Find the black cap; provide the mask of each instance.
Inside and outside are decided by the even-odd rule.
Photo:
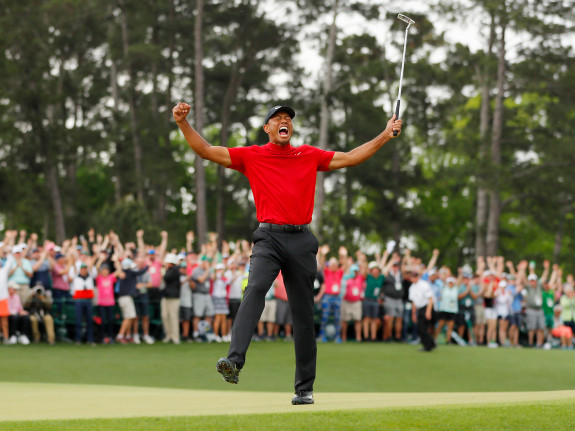
[[[272,117],[278,112],[282,111],[288,113],[291,119],[295,117],[295,112],[291,107],[283,105],[279,105],[271,108],[268,112],[265,118],[264,124],[267,124],[270,118]]]

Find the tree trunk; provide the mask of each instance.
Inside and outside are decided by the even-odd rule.
[[[228,147],[229,136],[231,123],[231,109],[235,102],[246,71],[248,70],[255,57],[255,51],[248,51],[243,59],[237,62],[233,65],[229,82],[224,97],[222,106],[221,119],[220,146]],[[218,235],[218,244],[220,248],[225,235],[225,199],[224,195],[225,181],[225,168],[218,164],[217,174],[218,172],[216,188],[217,203],[216,222],[216,231]]]
[[[488,210],[488,193],[486,183],[485,172],[488,150],[487,137],[489,126],[490,86],[490,67],[489,63],[492,55],[493,44],[495,39],[495,24],[494,17],[492,14],[491,19],[491,28],[486,57],[486,64],[482,73],[480,71],[481,89],[480,127],[479,166],[477,198],[475,240],[475,245],[476,257],[486,257],[486,226]]]
[[[61,196],[58,181],[58,176],[55,163],[48,163],[47,173],[46,171],[47,179],[47,183],[50,193],[52,206],[54,213],[55,221],[56,241],[60,245],[66,238],[64,215]]]
[[[565,232],[566,219],[567,215],[571,212],[572,206],[568,205],[564,205],[562,209],[560,215],[558,223],[557,231],[555,237],[554,249],[553,254],[553,262],[559,262],[560,256],[562,249],[562,245]]]
[[[119,0],[119,4],[121,9],[121,28],[123,52],[126,70],[128,74],[129,79],[128,83],[129,97],[128,101],[130,109],[130,125],[132,133],[132,140],[134,156],[134,169],[136,196],[139,201],[143,203],[144,194],[142,180],[142,146],[139,133],[139,129],[136,110],[136,100],[135,79],[129,55],[129,41],[127,23],[127,18],[124,0]]]
[[[506,71],[505,56],[505,42],[506,22],[502,21],[499,47],[497,81],[497,95],[495,99],[495,105],[491,146],[492,176],[492,185],[490,191],[490,205],[486,240],[487,254],[491,256],[497,256],[498,246],[501,209],[500,186],[501,150],[501,138],[503,126],[503,105],[505,85],[505,75]]]
[[[204,4],[204,0],[197,0],[196,6],[195,27],[194,37],[195,57],[194,124],[195,129],[201,134],[204,127],[204,91],[203,51],[202,28],[203,24]],[[206,187],[205,168],[203,159],[196,157],[195,162],[196,222],[196,230],[197,246],[199,247],[206,242],[208,230],[207,217]]]
[[[327,149],[329,129],[329,99],[332,88],[332,66],[335,48],[337,32],[336,20],[339,12],[339,0],[335,0],[333,8],[333,18],[330,30],[324,70],[324,80],[322,84],[323,89],[321,102],[320,125],[318,147],[323,150]],[[314,222],[314,231],[320,243],[323,241],[322,228],[323,230],[323,209],[325,201],[325,174],[322,172],[318,172],[315,199],[314,214],[313,218]]]

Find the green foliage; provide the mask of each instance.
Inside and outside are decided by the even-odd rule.
[[[454,267],[474,257],[476,190],[481,179],[502,197],[500,252],[515,260],[527,254],[535,258],[552,257],[561,262],[572,262],[574,193],[571,171],[575,161],[572,145],[575,134],[575,54],[566,37],[575,20],[573,9],[564,2],[474,0],[470,2],[451,0],[433,7],[429,15],[416,11],[404,11],[417,22],[410,30],[402,102],[403,135],[388,144],[362,166],[328,174],[323,235],[334,249],[341,244],[354,249],[395,239],[415,238],[417,252],[426,255],[440,247],[442,262]],[[153,236],[166,229],[177,246],[186,231],[194,228],[194,157],[173,124],[170,109],[177,100],[193,101],[195,4],[191,2],[64,0],[13,2],[0,0],[0,211],[8,226],[37,231],[47,238],[55,238],[61,221],[68,237],[94,226],[98,232],[113,228],[129,239],[140,226]],[[297,108],[295,142],[314,145],[318,137],[322,73],[309,73],[295,60],[303,38],[316,40],[320,57],[326,37],[325,26],[333,17],[335,1],[297,0],[281,4],[285,13],[279,18],[257,1],[206,2],[204,25],[206,139],[211,143],[232,146],[263,144],[267,138],[261,129],[261,118],[271,103],[291,103]],[[380,134],[394,108],[405,25],[392,12],[384,13],[383,2],[339,2],[339,25],[347,26],[347,19],[361,20],[357,30],[339,29],[335,53],[333,88],[328,100],[331,117],[329,149],[347,152]],[[207,164],[207,207],[209,230],[215,230],[219,200],[225,204],[225,236],[232,240],[248,237],[257,221],[246,178],[235,172],[225,171],[224,187],[217,189],[218,173],[215,165]],[[499,24],[506,22],[512,41],[508,43],[501,163],[493,166],[489,154],[495,91]],[[497,29],[491,48],[486,38],[473,47],[464,39],[447,44],[443,32],[450,22],[483,27],[487,38],[492,21]],[[489,88],[489,119],[485,138],[480,138],[482,87],[486,82]],[[137,180],[135,142],[140,142],[142,178]],[[191,205],[184,204],[182,189],[192,194]],[[55,168],[57,181],[47,180]]]

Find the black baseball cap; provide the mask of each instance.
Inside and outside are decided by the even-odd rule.
[[[291,119],[295,117],[295,112],[291,107],[284,105],[279,105],[271,108],[268,112],[265,118],[264,124],[267,124],[270,118],[272,117],[278,112],[282,111],[288,113]]]

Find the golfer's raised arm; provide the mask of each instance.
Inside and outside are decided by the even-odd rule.
[[[359,165],[371,157],[386,143],[395,137],[393,134],[394,131],[401,132],[402,122],[401,120],[395,120],[395,114],[388,122],[385,130],[379,135],[370,141],[348,152],[335,152],[335,153],[329,165],[329,170],[334,170]]]
[[[231,164],[231,160],[228,149],[226,147],[210,145],[202,136],[193,129],[186,119],[187,115],[189,114],[191,107],[186,103],[180,102],[172,110],[174,118],[180,129],[183,133],[186,140],[191,149],[201,158],[217,163],[225,167],[229,167]]]

